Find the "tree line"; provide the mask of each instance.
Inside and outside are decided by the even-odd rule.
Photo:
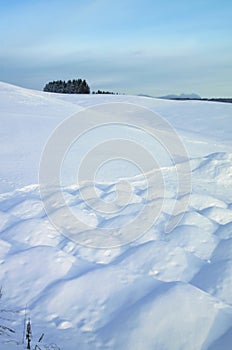
[[[90,88],[88,84],[84,78],[84,80],[80,79],[75,79],[71,80],[65,81],[60,80],[52,81],[47,83],[43,89],[43,91],[48,92],[60,93],[73,94],[90,94]],[[108,91],[96,90],[98,91],[92,91],[92,94],[119,94],[114,92]]]
[[[112,91],[108,91],[96,90],[98,91],[93,91],[92,94],[109,94],[118,95],[118,93],[110,92]]]
[[[73,94],[89,94],[90,92],[90,88],[88,84],[84,78],[84,80],[80,79],[74,79],[72,80],[65,81],[59,80],[50,82],[46,84],[43,90],[43,91],[48,92],[62,93]]]

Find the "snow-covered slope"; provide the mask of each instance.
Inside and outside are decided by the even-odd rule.
[[[1,123],[0,210],[0,284],[3,288],[3,295],[0,301],[0,324],[10,326],[16,330],[16,334],[0,335],[1,349],[22,349],[23,345],[13,345],[13,339],[21,343],[26,309],[27,317],[31,317],[34,347],[41,334],[45,333],[44,342],[48,344],[57,343],[62,350],[86,349],[141,350],[186,350],[230,350],[232,340],[232,122],[232,105],[227,104],[191,101],[180,102],[129,96],[63,95],[33,91],[1,83],[0,88]],[[109,228],[115,231],[138,216],[144,205],[154,210],[161,206],[161,211],[147,233],[143,234],[144,224],[148,217],[141,215],[141,219],[127,234],[131,240],[130,244],[100,249],[82,246],[61,233],[53,226],[44,209],[40,196],[38,180],[39,164],[46,142],[56,127],[71,115],[87,107],[114,102],[141,106],[161,115],[177,132],[187,150],[192,178],[192,192],[177,194],[175,168],[160,152],[152,153],[157,145],[150,145],[148,137],[140,132],[130,135],[140,144],[148,148],[160,165],[165,183],[164,198],[161,198],[157,184],[157,171],[152,168],[145,179],[142,175],[130,176],[134,169],[117,164],[113,169],[103,168],[96,185],[98,196],[94,203],[96,207],[102,200],[110,204],[115,195],[115,183],[125,172],[130,186],[124,188],[125,197],[131,190],[130,201],[112,215],[90,211],[83,194],[89,195],[89,182],[72,183],[70,173],[77,153],[82,155],[88,152],[85,144],[73,151],[67,163],[67,181],[62,191],[67,204],[74,213],[91,224],[87,234],[88,239],[94,236],[99,228]],[[102,141],[103,135],[107,139],[118,137],[128,138],[131,130],[127,127],[108,134],[91,136],[89,141],[92,146]],[[171,220],[177,224],[172,232],[166,234],[166,223]],[[56,215],[62,217],[62,209],[58,205],[53,208]],[[147,199],[146,186],[149,182],[153,194]],[[132,124],[142,116],[131,114],[131,120],[126,120]],[[178,211],[173,214],[174,201],[179,202]],[[144,126],[149,126],[149,121],[144,115]],[[187,207],[185,201],[191,197]],[[87,235],[80,230],[79,235]],[[82,120],[83,125],[89,121]]]

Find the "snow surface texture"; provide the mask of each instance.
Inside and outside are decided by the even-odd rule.
[[[46,333],[44,340],[47,344],[57,343],[62,350],[89,349],[137,350],[230,350],[232,341],[232,125],[232,104],[189,101],[171,101],[129,96],[94,96],[49,94],[25,89],[2,83],[0,87],[1,122],[0,217],[0,280],[4,291],[0,303],[0,324],[16,329],[16,334],[0,334],[0,349],[23,349],[22,340],[25,308],[32,321],[33,347],[42,333]],[[114,248],[100,249],[82,246],[61,233],[53,226],[46,213],[41,200],[38,181],[39,163],[47,140],[56,127],[67,118],[86,107],[111,102],[135,104],[160,114],[177,131],[189,154],[192,177],[192,191],[176,197],[176,167],[158,151],[155,155],[162,171],[165,184],[165,191],[163,207],[155,222],[146,234],[126,245],[118,245]],[[117,163],[112,169],[106,167],[99,171],[96,189],[99,199],[109,203],[114,199],[116,180],[126,173],[132,194],[129,204],[115,215],[108,216],[90,211],[85,199],[89,192],[89,182],[75,183],[76,174],[72,174],[73,163],[88,152],[92,140],[101,142],[106,133],[108,139],[118,137],[135,139],[153,152],[157,145],[152,144],[147,136],[139,132],[130,134],[129,129],[120,130],[116,128],[95,134],[84,140],[84,145],[77,144],[70,151],[63,174],[63,193],[66,203],[75,214],[91,225],[90,236],[94,234],[96,227],[116,229],[138,216],[143,205],[147,205],[146,180],[135,168]],[[156,181],[156,172],[151,170],[148,175],[154,187],[154,196],[148,199],[152,209],[162,205]],[[170,219],[178,223],[172,232],[167,234],[165,228]],[[137,237],[143,233],[143,217],[135,232],[127,233]],[[179,210],[173,217],[173,206],[176,200],[180,203]],[[187,209],[183,203],[190,194],[190,201]],[[132,113],[130,123],[134,123],[135,117]],[[59,213],[59,205],[53,211]]]

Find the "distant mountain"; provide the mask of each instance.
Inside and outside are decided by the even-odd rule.
[[[173,94],[168,95],[164,96],[159,97],[161,98],[166,99],[201,99],[201,97],[197,94],[194,93],[188,94],[183,93],[179,95]]]
[[[141,93],[136,96],[143,97],[155,98],[155,97],[147,94],[146,94]]]

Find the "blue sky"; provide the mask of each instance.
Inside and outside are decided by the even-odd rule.
[[[31,88],[42,89],[47,81],[59,79],[86,78],[92,89],[104,89],[133,94],[141,93],[159,96],[169,93],[195,92],[203,96],[232,97],[232,20],[232,2],[228,0],[197,0],[193,1],[185,0],[120,0],[114,1],[108,0],[0,0],[0,80]]]

